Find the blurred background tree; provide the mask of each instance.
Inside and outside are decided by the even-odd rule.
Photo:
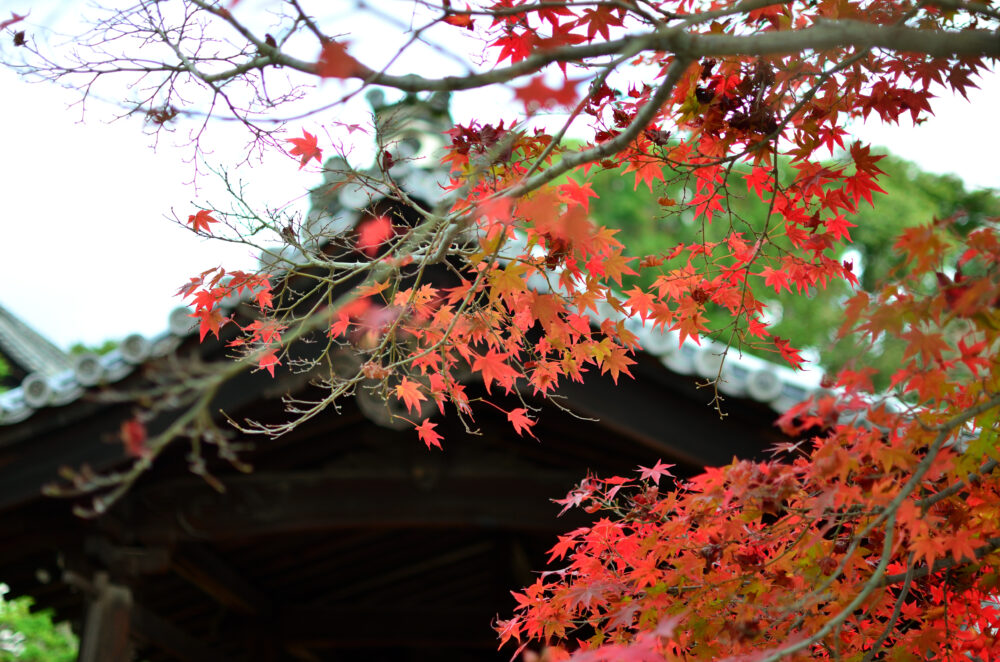
[[[23,597],[12,600],[6,600],[7,586],[0,584],[0,662],[74,662],[77,654],[77,640],[67,623],[53,624],[49,611],[31,612],[31,598]]]

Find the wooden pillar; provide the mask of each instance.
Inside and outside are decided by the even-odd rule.
[[[80,643],[78,662],[131,662],[133,658],[130,637],[130,626],[132,603],[131,593],[128,587],[111,584],[106,573],[101,572],[96,575],[92,584],[93,588]]]

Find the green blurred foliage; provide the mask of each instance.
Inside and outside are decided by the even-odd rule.
[[[955,226],[962,233],[980,225],[989,216],[1000,216],[1000,198],[994,190],[967,191],[958,177],[925,173],[911,163],[889,155],[877,163],[885,172],[878,183],[887,193],[874,195],[874,208],[865,204],[849,221],[858,227],[850,229],[853,242],[834,257],[849,260],[861,269],[861,287],[874,291],[904,259],[893,250],[894,241],[903,229],[962,213],[966,215]],[[694,222],[691,210],[676,212],[677,206],[664,208],[657,199],[667,198],[680,202],[693,196],[694,182],[678,176],[654,187],[652,194],[644,184],[635,189],[634,175],[618,170],[593,170],[589,179],[600,198],[591,201],[591,214],[599,223],[622,230],[618,236],[631,256],[667,254],[677,244],[721,240],[732,230],[744,233],[749,241],[764,228],[769,208],[748,190],[740,171],[730,173],[729,188],[730,214],[716,214],[711,223]],[[820,366],[830,373],[849,365],[864,349],[865,365],[877,369],[876,385],[884,388],[901,359],[903,348],[899,342],[885,341],[874,347],[859,347],[853,338],[836,341],[836,332],[840,325],[842,303],[853,291],[845,281],[835,281],[825,288],[801,294],[784,292],[777,294],[759,278],[750,279],[756,296],[772,305],[771,317],[781,320],[770,329],[773,334],[791,340],[794,346],[819,351]],[[636,283],[649,286],[661,271],[648,268],[640,278],[625,283],[624,290]],[[725,311],[709,311],[713,329],[723,328],[731,319]],[[773,360],[781,361],[768,347],[743,347],[739,349]],[[793,173],[786,162],[778,162],[783,182]],[[683,266],[684,256],[665,265],[665,269]],[[728,341],[728,332],[718,336],[719,340]]]
[[[100,345],[87,345],[79,342],[72,345],[69,349],[69,354],[73,356],[90,353],[100,355],[104,355],[118,347],[120,341],[111,339],[103,341]]]
[[[77,655],[77,641],[67,624],[53,624],[49,611],[31,612],[31,597],[22,597],[8,601],[4,596],[8,589],[0,583],[0,662],[73,662]]]

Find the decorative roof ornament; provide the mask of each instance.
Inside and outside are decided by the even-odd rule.
[[[374,88],[365,95],[372,109],[375,131],[375,162],[366,170],[354,170],[342,156],[330,157],[323,165],[324,182],[310,192],[310,207],[303,230],[303,244],[325,244],[331,238],[352,229],[359,218],[359,212],[392,195],[384,186],[384,177],[388,174],[411,198],[423,202],[439,199],[448,174],[440,165],[446,143],[445,132],[454,126],[449,109],[450,93],[436,92],[425,98],[410,93],[394,103],[386,103],[384,93]]]

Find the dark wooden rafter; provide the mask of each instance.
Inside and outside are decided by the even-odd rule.
[[[393,604],[367,605],[321,606],[305,605],[285,608],[277,614],[277,624],[286,647],[319,649],[330,648],[392,648],[470,647],[489,649],[497,648],[498,639],[491,626],[496,610],[496,605],[454,605],[429,609],[422,606],[404,606]]]
[[[199,639],[190,635],[180,628],[139,604],[132,604],[131,627],[139,639],[168,653],[181,662],[235,662],[210,647]]]
[[[231,662],[228,658],[136,601],[129,587],[112,583],[105,572],[98,572],[92,580],[71,571],[65,573],[64,580],[90,597],[77,662],[130,662],[133,658],[133,638],[167,652],[181,662]]]
[[[271,610],[272,601],[254,585],[238,573],[232,566],[206,546],[196,543],[186,542],[176,546],[171,553],[170,566],[173,571],[222,605],[246,615],[262,616],[268,614]]]
[[[134,537],[148,544],[186,540],[217,540],[248,539],[296,532],[362,528],[462,527],[544,531],[564,530],[567,522],[555,519],[558,508],[549,501],[566,494],[580,476],[552,471],[479,473],[444,473],[432,486],[420,485],[411,473],[387,468],[383,471],[262,472],[226,478],[224,493],[215,492],[196,477],[178,478],[137,492],[131,500],[134,507],[125,516]]]
[[[637,365],[632,367],[637,379],[620,379],[616,385],[607,375],[591,375],[585,384],[568,381],[560,387],[559,394],[565,396],[567,406],[579,414],[595,419],[619,438],[627,438],[651,450],[663,459],[694,467],[723,465],[731,461],[734,456],[745,457],[750,456],[784,439],[776,429],[761,425],[761,420],[773,420],[776,416],[759,403],[734,400],[723,403],[726,420],[708,406],[713,394],[706,389],[698,389],[692,376],[667,375],[646,356],[640,356]],[[703,411],[698,412],[691,406],[699,401],[705,403]]]

